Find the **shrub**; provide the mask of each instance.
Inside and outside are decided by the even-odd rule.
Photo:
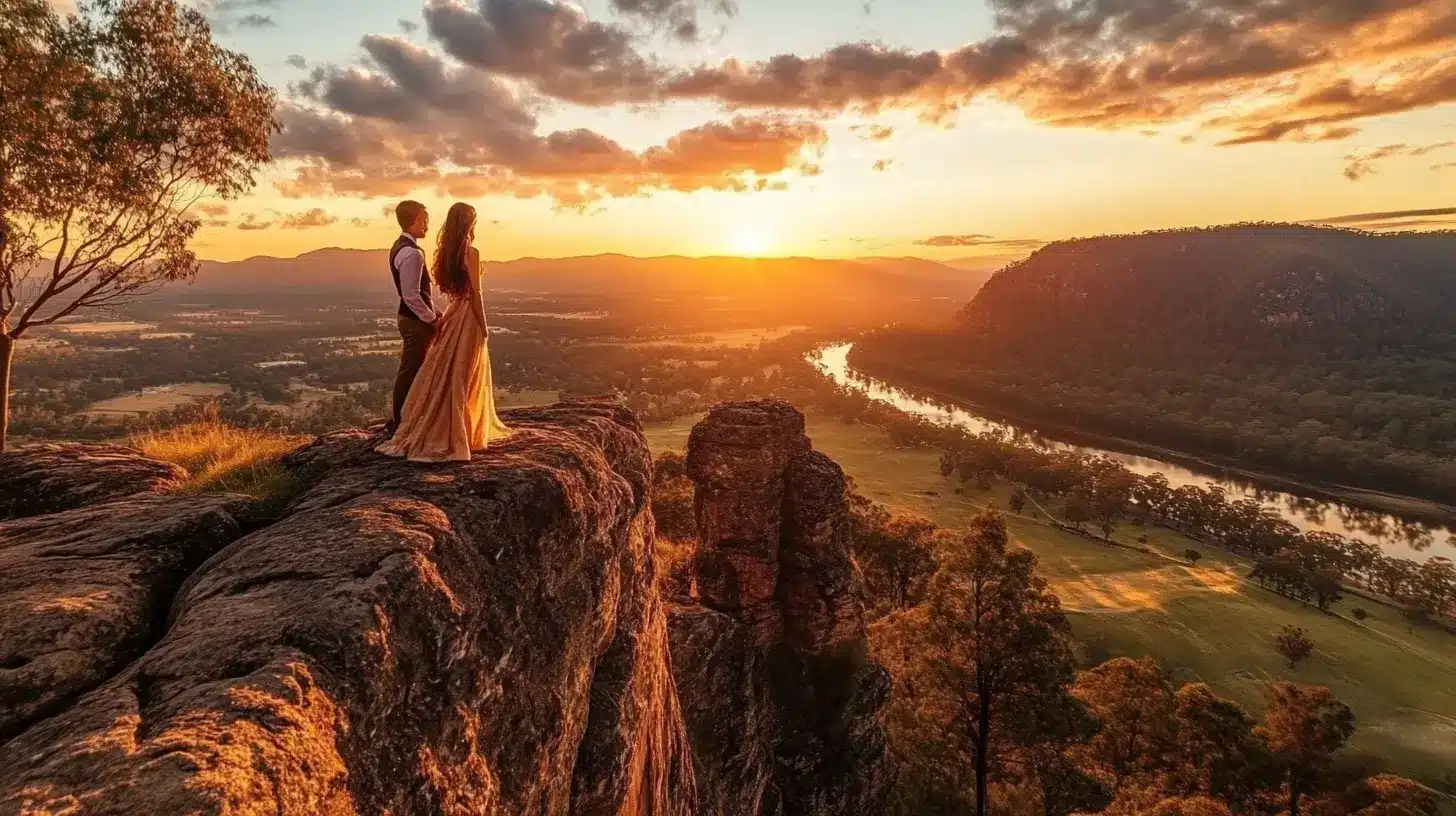
[[[1196,565],[1202,558],[1201,552],[1191,548],[1184,551],[1184,558],[1192,564]]]
[[[1356,620],[1363,621],[1369,617],[1369,613],[1364,607],[1354,607],[1351,611],[1351,613]]]

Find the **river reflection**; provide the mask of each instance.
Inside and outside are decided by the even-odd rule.
[[[1230,498],[1253,498],[1305,531],[1325,531],[1376,543],[1391,555],[1423,561],[1434,555],[1452,555],[1452,531],[1340,503],[1268,489],[1210,470],[1198,470],[1148,457],[1061,442],[1025,428],[992,420],[963,409],[925,399],[851,369],[847,359],[853,343],[822,347],[809,355],[809,361],[840,385],[856,389],[872,399],[886,403],[940,425],[955,425],[976,434],[996,429],[1007,431],[1019,440],[1032,442],[1046,448],[1110,457],[1141,476],[1161,473],[1172,486],[1221,487]]]

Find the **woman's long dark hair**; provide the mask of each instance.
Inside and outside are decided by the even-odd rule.
[[[451,207],[439,236],[434,266],[434,277],[442,292],[455,299],[470,294],[470,277],[466,259],[466,252],[473,242],[477,216],[474,207],[460,201]]]

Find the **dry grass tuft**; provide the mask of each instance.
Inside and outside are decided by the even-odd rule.
[[[299,446],[306,439],[264,430],[236,428],[220,422],[202,422],[173,429],[137,434],[130,439],[130,444],[153,458],[177,464],[189,472],[190,480],[182,489],[197,492],[231,492],[252,496],[269,505],[286,503],[296,492],[296,481],[280,464],[281,457]]]

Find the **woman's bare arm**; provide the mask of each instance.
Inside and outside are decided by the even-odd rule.
[[[483,330],[487,330],[488,325],[484,309],[483,296],[483,276],[479,253],[476,248],[470,247],[467,252],[467,259],[469,266],[473,291],[471,295],[471,309]]]

